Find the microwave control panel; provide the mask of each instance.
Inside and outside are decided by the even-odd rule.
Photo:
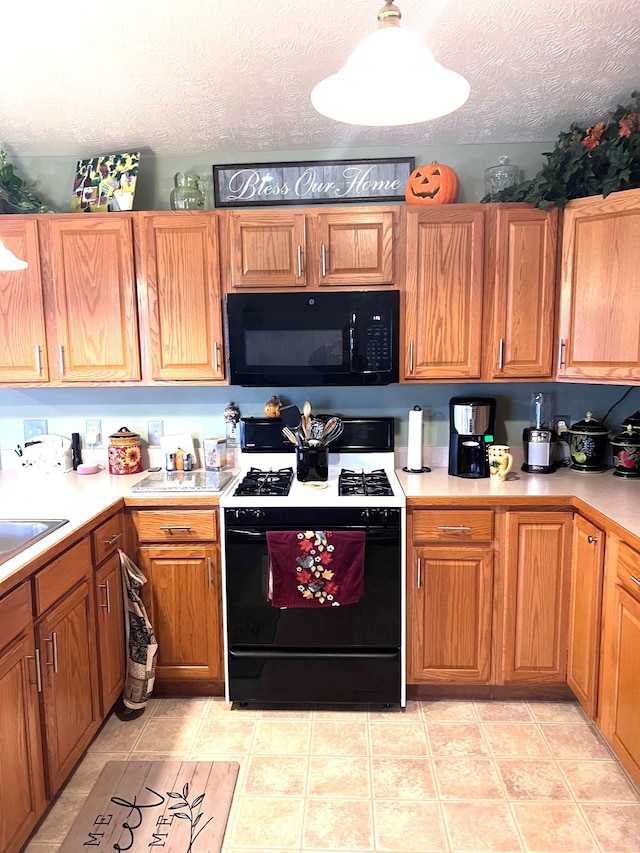
[[[373,314],[367,318],[367,322],[365,330],[364,351],[364,371],[387,371],[391,369],[391,332],[387,318],[379,314]]]

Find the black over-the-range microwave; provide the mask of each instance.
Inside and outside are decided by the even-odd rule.
[[[226,326],[229,382],[236,385],[261,387],[326,385],[345,386],[382,385],[399,382],[399,291],[349,291],[282,293],[232,293],[226,297]]]

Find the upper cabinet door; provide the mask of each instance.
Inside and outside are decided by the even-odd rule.
[[[606,199],[599,197],[571,201],[564,211],[561,281],[560,334],[558,379],[608,381],[615,383],[640,383],[640,284],[638,254],[640,243],[640,189],[610,194]]]
[[[224,379],[224,363],[222,347],[222,313],[220,285],[217,217],[215,213],[182,211],[174,213],[145,213],[139,215],[139,261],[141,300],[150,378],[155,381],[168,380],[219,381]]]
[[[0,383],[38,383],[48,381],[49,376],[45,329],[45,319],[40,268],[37,222],[36,218],[13,215],[0,217],[0,238],[8,249],[21,259],[26,260],[30,266],[23,270],[0,272]]]
[[[123,214],[42,217],[40,222],[43,239],[43,275],[50,304],[47,310],[51,324],[50,362],[59,365],[59,381],[65,382],[140,380],[140,374],[132,226],[131,217]]]
[[[486,374],[487,379],[551,379],[554,349],[555,284],[557,243],[558,211],[554,209],[548,212],[524,205],[491,205],[488,209],[487,259],[487,278],[492,334],[484,339]]]
[[[308,218],[317,230],[312,243],[317,253],[307,268],[307,277],[310,285],[353,285],[363,287],[374,285],[394,285],[393,241],[394,233],[394,215],[392,211],[374,209],[370,211],[352,211],[324,213]]]
[[[244,288],[305,287],[306,281],[305,214],[300,213],[272,211],[260,213],[235,211],[228,214],[230,279],[231,289]]]
[[[404,376],[406,380],[433,379],[479,379],[481,374],[481,345],[483,312],[484,240],[484,208],[479,205],[444,205],[406,211],[406,298]]]

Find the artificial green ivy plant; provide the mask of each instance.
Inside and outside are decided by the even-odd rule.
[[[6,153],[0,149],[0,213],[49,213],[54,212],[51,208],[43,204],[39,197],[35,194],[32,187],[26,182],[15,174],[12,164],[8,162]]]

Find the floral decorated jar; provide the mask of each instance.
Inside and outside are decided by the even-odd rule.
[[[571,460],[570,470],[588,473],[600,472],[605,470],[604,462],[609,444],[607,428],[593,416],[589,411],[584,419],[575,423],[568,429]]]
[[[110,436],[110,442],[108,452],[109,474],[120,475],[133,474],[142,472],[141,444],[139,435],[131,432],[127,427],[123,427]]]
[[[640,477],[640,432],[633,429],[632,425],[628,424],[626,428],[610,442],[613,450],[614,476],[622,478],[636,478]]]

